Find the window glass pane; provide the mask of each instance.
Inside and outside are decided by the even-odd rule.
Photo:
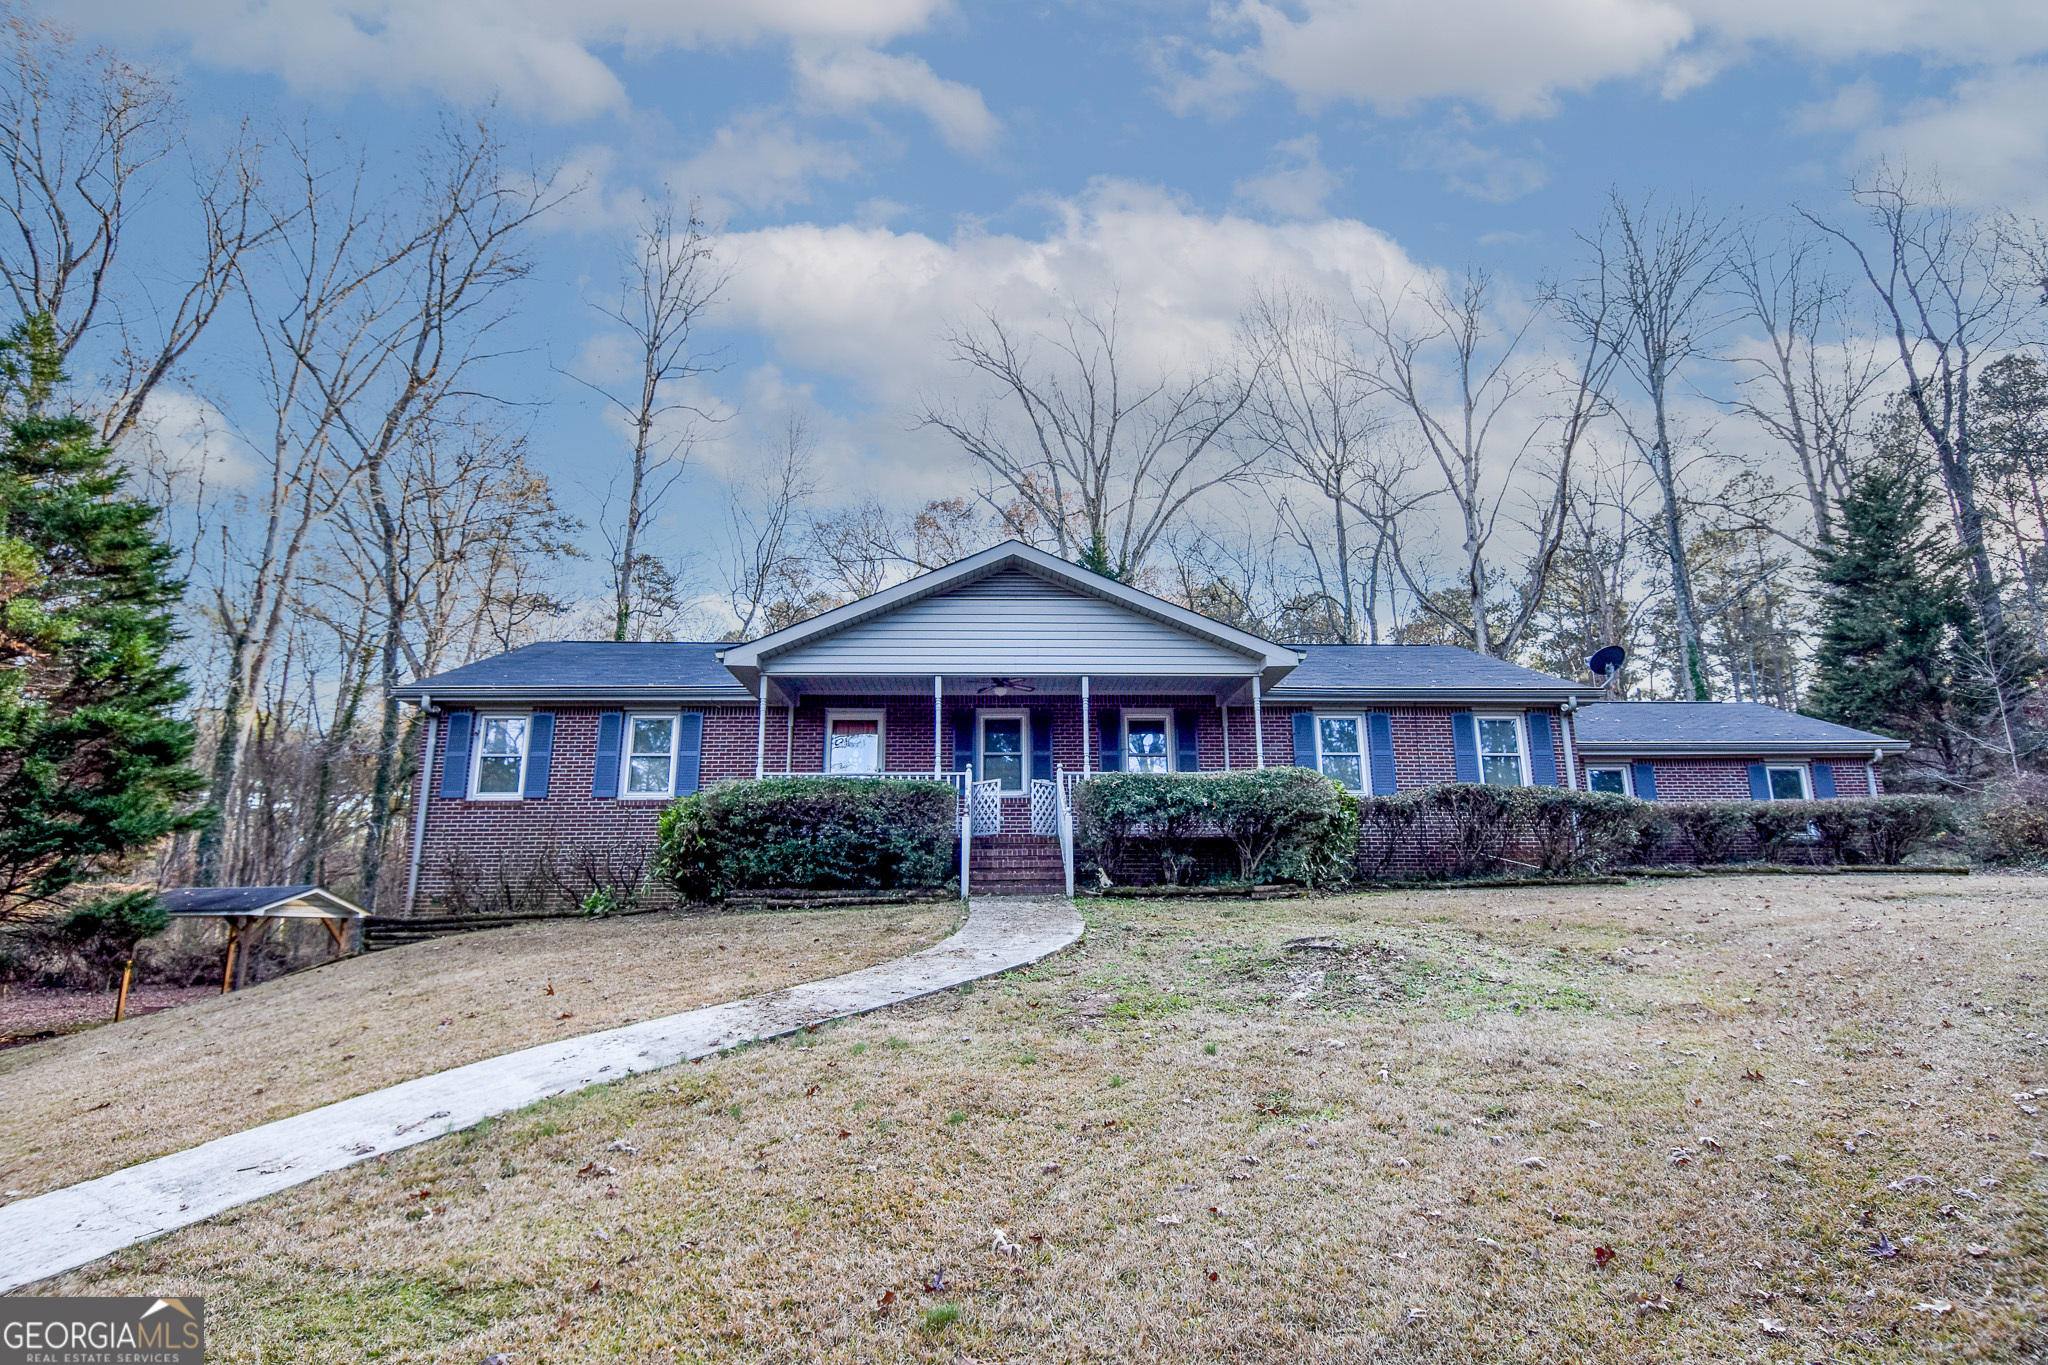
[[[827,756],[827,771],[833,773],[874,773],[880,771],[880,723],[875,719],[837,718],[833,721]]]
[[[668,755],[649,756],[636,754],[629,759],[628,792],[636,795],[665,795],[670,789],[670,759]]]
[[[1171,758],[1167,741],[1167,722],[1162,718],[1132,719],[1127,722],[1127,771],[1148,773],[1166,773],[1171,771]]]
[[[1360,758],[1355,755],[1339,755],[1326,752],[1323,756],[1321,771],[1347,789],[1354,791],[1362,790],[1362,767]]]
[[[1324,755],[1339,754],[1358,755],[1360,751],[1359,736],[1359,723],[1356,717],[1322,717],[1320,721],[1322,751]]]
[[[1624,773],[1622,769],[1594,769],[1589,772],[1589,785],[1591,790],[1595,792],[1627,795]]]
[[[1005,791],[1021,791],[1023,787],[1024,759],[1023,754],[1023,723],[1020,718],[985,720],[983,726],[983,763],[982,780],[998,781]]]
[[[674,717],[633,717],[630,753],[637,755],[667,755],[672,751],[674,731],[676,723]]]
[[[1512,718],[1481,718],[1477,720],[1478,744],[1481,759],[1482,781],[1497,785],[1521,785],[1522,777],[1519,754],[1519,726]]]
[[[1772,800],[1802,800],[1805,796],[1802,771],[1795,768],[1773,768],[1768,771]]]
[[[477,779],[477,793],[493,795],[520,793],[527,721],[525,717],[486,717],[483,722],[479,742],[479,759]]]

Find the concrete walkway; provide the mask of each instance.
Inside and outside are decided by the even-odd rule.
[[[1038,961],[1076,942],[1085,926],[1070,901],[974,899],[967,922],[958,933],[918,953],[870,968],[764,995],[539,1046],[419,1078],[219,1139],[99,1178],[0,1207],[0,1293],[18,1288],[343,1167],[437,1138],[544,1099],[923,996]]]

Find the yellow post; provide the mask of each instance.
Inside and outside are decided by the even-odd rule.
[[[240,927],[231,919],[228,923],[228,944],[222,982],[221,994],[229,993],[233,977],[233,971],[240,932]]]
[[[131,984],[134,964],[132,958],[125,964],[113,1022],[121,1022],[125,1014],[125,1008]]]

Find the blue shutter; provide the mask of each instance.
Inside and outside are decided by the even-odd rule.
[[[1531,711],[1526,713],[1526,725],[1530,749],[1529,768],[1533,786],[1560,786],[1553,745],[1551,717],[1546,711]]]
[[[1030,711],[1029,720],[1031,735],[1031,778],[1037,781],[1051,781],[1053,777],[1053,748],[1052,744],[1053,712],[1046,708],[1037,708]]]
[[[597,799],[612,799],[617,797],[620,775],[623,714],[618,712],[607,712],[599,714],[595,763],[593,771],[592,796]]]
[[[439,796],[445,799],[461,799],[467,795],[473,713],[466,711],[450,713],[447,717],[447,729]]]
[[[970,781],[974,770],[974,729],[975,717],[972,711],[956,712],[953,719],[954,737],[952,771],[970,773]]]
[[[675,792],[678,796],[690,794],[698,790],[701,784],[701,769],[703,726],[703,713],[686,712],[679,715],[675,778]],[[615,763],[613,771],[618,771]]]
[[[1200,770],[1199,749],[1199,714],[1196,710],[1176,708],[1173,712],[1176,752],[1175,770],[1181,772],[1195,772]]]
[[[523,797],[529,800],[544,799],[548,794],[555,723],[555,715],[551,712],[536,712],[531,715]]]
[[[1816,763],[1811,768],[1813,789],[1816,799],[1827,800],[1836,799],[1837,793],[1832,765]]]
[[[1632,766],[1634,795],[1639,799],[1654,802],[1657,798],[1654,764],[1647,762],[1635,762]]]
[[[1296,766],[1314,769],[1318,768],[1316,740],[1316,718],[1312,712],[1295,712],[1292,717],[1293,743],[1293,761]]]
[[[1120,713],[1114,709],[1102,712],[1099,718],[1099,741],[1100,771],[1107,772],[1123,771],[1123,758],[1120,728]]]
[[[1375,796],[1392,795],[1397,791],[1397,776],[1390,713],[1376,712],[1366,716],[1370,752],[1371,791]]]
[[[1475,720],[1471,712],[1456,712],[1451,715],[1456,782],[1475,783],[1481,781]]]
[[[1768,801],[1771,795],[1766,770],[1764,764],[1750,764],[1747,768],[1751,799],[1759,801]]]

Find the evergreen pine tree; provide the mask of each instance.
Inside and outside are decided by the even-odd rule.
[[[1841,503],[1839,539],[1820,561],[1821,630],[1806,710],[1819,718],[1914,741],[1922,761],[1959,775],[1971,761],[1963,736],[1988,718],[1988,699],[1970,677],[1968,662],[1977,635],[1958,555],[1926,522],[1932,492],[1915,462],[1881,461],[1854,477]]]
[[[165,656],[174,638],[172,611],[183,587],[170,576],[172,550],[152,534],[153,509],[123,492],[124,475],[88,420],[50,411],[52,395],[62,379],[51,321],[45,315],[20,324],[0,345],[0,920],[12,918],[176,831],[198,827],[203,818],[187,804],[204,780],[186,765],[194,746],[193,728],[174,714],[189,689]]]
[[[1122,581],[1123,572],[1110,553],[1104,533],[1098,529],[1094,534],[1089,545],[1084,548],[1077,563],[1080,567],[1113,580]]]

